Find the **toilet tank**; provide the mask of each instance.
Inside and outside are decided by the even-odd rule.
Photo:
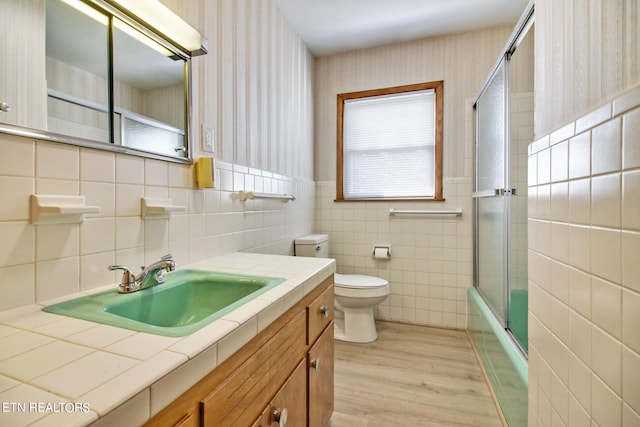
[[[294,245],[295,245],[295,256],[311,257],[328,258],[329,254],[328,234],[313,234],[295,239]]]

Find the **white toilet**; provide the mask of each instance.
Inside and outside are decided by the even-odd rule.
[[[385,300],[390,292],[389,282],[377,277],[358,275],[348,275],[336,273],[334,277],[334,301],[336,310],[335,317],[335,339],[343,341],[364,343],[375,341],[377,336],[373,313],[373,307]],[[328,258],[329,254],[328,234],[314,234],[295,239],[295,255],[300,256]]]

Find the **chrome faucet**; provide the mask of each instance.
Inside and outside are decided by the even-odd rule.
[[[134,292],[151,287],[164,282],[164,271],[170,272],[175,270],[175,262],[170,254],[164,256],[157,261],[146,267],[142,267],[142,271],[135,276],[128,267],[121,265],[112,265],[107,268],[110,270],[121,270],[124,272],[118,288],[118,293],[129,293]]]

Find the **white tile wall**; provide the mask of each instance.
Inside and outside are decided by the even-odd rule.
[[[338,272],[346,274],[366,274],[384,278],[390,281],[391,295],[377,308],[377,318],[420,324],[426,324],[458,328],[466,328],[466,290],[472,283],[471,197],[471,183],[469,179],[448,179],[443,183],[446,202],[428,208],[436,209],[463,208],[462,217],[412,217],[390,216],[388,212],[391,207],[398,209],[426,209],[421,203],[388,203],[383,202],[335,203],[335,182],[317,182],[316,231],[330,234],[330,256],[336,259]],[[393,247],[391,260],[375,260],[372,255],[374,244],[389,244]]]
[[[640,102],[624,102],[625,108],[612,109],[612,105],[622,105],[621,100],[638,99],[639,86],[587,115],[564,127],[562,138],[542,137],[530,146],[529,164],[538,164],[538,174],[529,177],[530,193],[529,229],[532,237],[529,248],[530,335],[529,356],[529,425],[579,425],[583,424],[633,426],[640,425],[640,394],[638,390],[640,351],[640,288],[638,284],[638,260],[640,236],[640,194],[638,162],[635,156],[638,139],[635,132],[640,114]],[[549,167],[552,191],[551,216],[546,208]],[[568,157],[565,147],[568,142]]]
[[[272,191],[296,194],[296,202],[266,201],[238,201],[233,192],[221,189],[201,190],[194,188],[192,167],[46,142],[0,136],[0,140],[7,154],[19,153],[24,170],[15,170],[7,166],[7,171],[32,176],[15,176],[0,169],[0,185],[10,208],[0,209],[0,231],[4,241],[0,248],[0,309],[7,309],[117,282],[120,274],[106,270],[108,265],[118,263],[135,267],[149,263],[166,253],[172,253],[179,264],[185,264],[223,253],[240,250],[284,254],[291,254],[293,238],[310,231],[313,223],[314,183],[308,180],[288,177],[270,172],[219,162],[217,172],[217,182],[229,189],[238,188],[243,189],[246,182],[258,180]],[[101,206],[101,214],[90,215],[80,224],[31,225],[29,219],[29,194],[36,193],[58,192],[86,195],[88,204]],[[140,204],[143,196],[171,197],[175,205],[189,207],[185,213],[177,213],[167,220],[142,220]],[[52,185],[38,186],[42,191],[34,189],[34,184],[45,178]],[[231,182],[223,182],[221,172],[232,171]]]

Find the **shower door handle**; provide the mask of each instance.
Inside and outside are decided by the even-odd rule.
[[[475,192],[472,193],[472,198],[480,198],[493,197],[501,195],[500,191],[502,190],[503,192],[503,189],[486,189],[488,190],[483,190]]]
[[[478,191],[472,193],[472,198],[481,198],[498,196],[502,196],[507,194],[515,196],[516,194],[516,189],[514,188],[509,189],[503,188],[496,188],[494,189],[490,189]]]

